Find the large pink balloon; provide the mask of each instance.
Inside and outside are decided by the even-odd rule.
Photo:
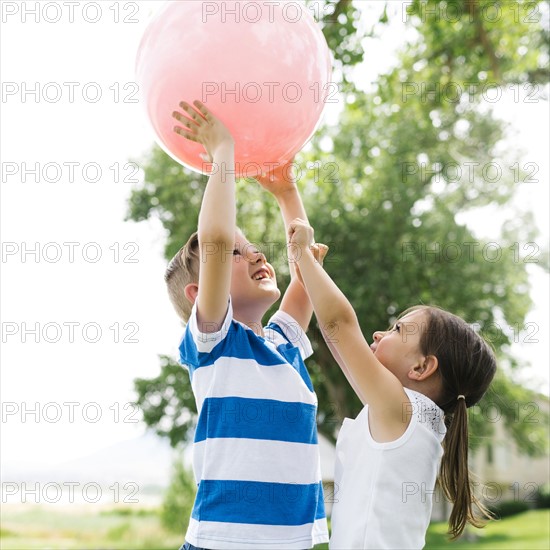
[[[229,127],[235,139],[236,170],[238,175],[253,176],[275,164],[289,162],[312,136],[330,93],[331,57],[323,35],[312,16],[300,1],[280,0],[276,1],[260,0],[239,1],[217,0],[212,1],[182,0],[165,4],[146,29],[139,48],[136,65],[138,83],[159,143],[167,153],[187,167],[204,173],[208,171],[200,156],[204,148],[177,135],[172,130],[176,122],[171,115],[182,99],[188,102],[199,99]]]

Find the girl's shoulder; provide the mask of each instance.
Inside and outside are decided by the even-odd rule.
[[[444,412],[438,405],[429,398],[423,394],[407,388],[404,389],[410,401],[411,407],[410,411],[418,423],[424,426],[432,432],[440,441],[444,438],[446,431],[444,420]]]

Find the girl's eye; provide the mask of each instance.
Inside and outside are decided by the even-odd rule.
[[[236,255],[240,255],[240,251],[238,249],[234,249],[233,252],[234,257]]]
[[[396,324],[394,327],[394,331],[400,332],[400,328],[401,328],[400,324]]]

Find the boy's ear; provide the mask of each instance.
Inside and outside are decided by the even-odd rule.
[[[430,355],[423,358],[418,364],[411,368],[408,374],[408,378],[412,380],[419,381],[425,380],[437,372],[438,366],[438,359],[434,355]]]
[[[191,304],[194,304],[198,294],[198,284],[194,283],[190,283],[185,286],[184,290],[184,294]]]

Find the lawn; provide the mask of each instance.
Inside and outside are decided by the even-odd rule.
[[[176,550],[182,545],[183,535],[166,531],[161,524],[156,510],[121,508],[106,510],[75,508],[70,509],[40,506],[15,506],[3,505],[0,533],[0,547],[4,550],[32,550],[41,549],[62,550],[106,549],[119,550]],[[441,523],[433,524],[428,531],[426,550],[467,547],[471,550],[547,550],[550,546],[550,510],[535,510],[490,523],[485,529],[470,531],[478,540],[460,540],[451,544],[446,537],[446,524]],[[327,545],[320,545],[317,550],[327,549]]]
[[[437,523],[431,525],[427,535],[425,550],[431,550],[449,548],[463,548],[468,547],[469,550],[548,550],[550,546],[550,510],[534,510],[489,523],[484,529],[468,528],[468,540],[463,539],[455,542],[449,542],[446,533],[447,523]]]
[[[31,550],[47,548],[53,550],[78,550],[103,548],[117,550],[143,550],[147,549],[170,550],[177,550],[183,542],[183,534],[170,533],[161,526],[157,511],[144,509],[117,508],[109,510],[86,509],[80,506],[71,509],[41,506],[13,507],[3,505],[0,533],[0,547],[4,550]]]

